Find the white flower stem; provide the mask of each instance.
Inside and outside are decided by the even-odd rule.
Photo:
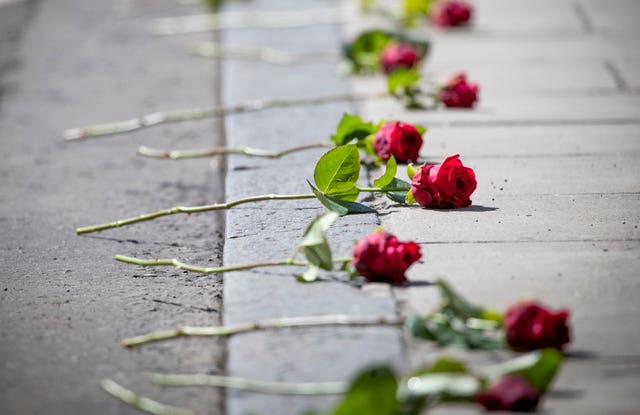
[[[225,59],[235,59],[256,61],[260,61],[280,65],[295,65],[308,63],[329,62],[338,62],[341,56],[337,53],[326,51],[304,52],[295,52],[265,47],[235,47],[225,46],[219,42],[207,42],[200,42],[193,45],[191,51],[196,55],[210,58]]]
[[[110,379],[104,379],[100,384],[102,389],[114,397],[139,410],[156,415],[195,415],[192,410],[166,405],[146,397],[141,396],[122,386]]]
[[[270,194],[264,195],[253,196],[229,202],[209,205],[193,206],[188,207],[184,206],[179,206],[133,217],[96,225],[82,227],[75,229],[78,235],[106,230],[125,226],[154,219],[165,216],[177,214],[190,214],[211,211],[231,209],[236,206],[248,203],[277,200],[289,200],[312,199],[317,197],[313,194],[297,194],[291,195]],[[407,188],[395,188],[391,187],[379,188],[375,187],[371,188],[358,188],[359,192],[380,193],[402,191],[407,191]]]
[[[250,157],[279,158],[292,153],[313,149],[331,147],[335,145],[330,142],[319,142],[290,148],[280,151],[272,151],[244,146],[235,148],[223,147],[215,147],[204,149],[176,150],[164,150],[143,146],[138,147],[138,154],[146,157],[155,158],[170,159],[174,160],[183,159],[211,157],[219,155],[237,154]]]
[[[401,325],[405,322],[398,318],[352,316],[344,315],[327,315],[323,316],[287,317],[242,324],[223,326],[200,327],[186,326],[175,329],[156,331],[142,335],[124,339],[122,343],[127,347],[136,347],[147,343],[187,336],[229,336],[242,333],[271,329],[303,327],[338,326],[374,326],[389,325],[396,326]]]
[[[267,11],[251,10],[240,12],[214,13],[155,19],[152,23],[151,30],[154,34],[163,35],[171,35],[229,29],[247,28],[252,27],[270,29],[277,29],[326,24],[341,23],[355,18],[355,8],[323,8],[292,11]]]
[[[196,108],[172,111],[152,113],[127,120],[68,129],[63,134],[65,140],[72,141],[101,136],[119,134],[133,131],[165,123],[188,121],[224,116],[230,114],[258,111],[270,108],[282,108],[306,105],[320,105],[328,103],[344,101],[357,101],[387,97],[387,92],[362,94],[343,93],[318,97],[283,99],[258,99],[248,102],[227,106],[221,106],[206,108]]]
[[[174,386],[205,386],[230,388],[249,391],[272,394],[307,395],[341,394],[346,392],[348,388],[348,383],[344,382],[295,383],[289,382],[274,382],[254,380],[244,378],[220,376],[200,374],[151,374],[152,382],[157,385]]]

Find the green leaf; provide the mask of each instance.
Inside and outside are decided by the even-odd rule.
[[[373,30],[361,33],[351,44],[346,45],[344,49],[345,55],[352,65],[352,69],[354,73],[371,72],[375,72],[379,70],[380,55],[385,46],[391,41],[392,37],[390,33],[382,30]]]
[[[469,373],[465,363],[459,360],[453,359],[446,357],[440,357],[429,370],[430,373],[441,373],[445,372],[452,373]]]
[[[404,0],[403,9],[403,16],[402,20],[404,24],[408,27],[414,27],[418,24],[416,23],[426,20],[433,4],[434,0]]]
[[[359,177],[360,169],[360,156],[356,145],[343,145],[330,150],[322,156],[316,165],[314,173],[314,178],[316,186],[321,192],[338,196],[344,200],[355,200],[358,194],[356,183]]]
[[[394,178],[390,184],[386,187],[393,188],[403,188],[407,190],[401,191],[385,192],[385,196],[386,196],[393,201],[397,203],[404,204],[406,203],[407,194],[410,193],[411,185],[407,182],[398,178]]]
[[[409,317],[408,316],[406,324],[410,332],[413,337],[420,338],[428,340],[435,340],[433,333],[427,328],[426,323],[426,319],[417,315],[413,315]]]
[[[328,196],[321,192],[314,186],[309,182],[307,181],[312,191],[316,197],[321,203],[331,211],[336,212],[339,216],[343,216],[349,213],[349,209],[347,207],[343,206],[328,198]]]
[[[420,135],[424,135],[427,131],[427,128],[421,125],[415,124],[414,125],[414,126],[416,129],[420,134]]]
[[[309,224],[304,234],[303,240],[300,245],[303,249],[303,252],[309,263],[317,267],[327,270],[331,270],[333,265],[331,251],[325,236],[326,232],[339,215],[335,212],[327,212],[317,218]]]
[[[298,281],[303,282],[314,282],[317,278],[318,273],[320,268],[314,265],[309,265],[305,272],[302,274],[297,274],[293,275],[297,278]]]
[[[412,13],[421,14],[425,19],[432,6],[433,0],[404,0],[403,7],[405,13]]]
[[[407,43],[412,45],[420,57],[424,58],[430,50],[430,43],[427,41],[410,37],[402,33],[384,31],[378,29],[360,33],[355,40],[342,48],[345,56],[348,61],[350,70],[355,73],[370,73],[379,71],[380,67],[380,56],[382,51],[387,44],[392,41]]]
[[[481,318],[484,309],[473,304],[453,290],[444,280],[438,280],[436,283],[440,291],[443,303],[442,308],[450,310],[454,314],[461,319],[464,320],[471,318]]]
[[[505,375],[510,374],[516,374],[525,378],[531,386],[543,393],[547,390],[562,363],[563,357],[562,353],[555,349],[549,348],[538,350],[489,368],[485,370],[485,376],[488,381],[492,381]]]
[[[398,402],[396,397],[397,389],[397,381],[391,369],[385,366],[381,366],[366,370],[359,375],[352,383],[348,391],[342,401],[332,413],[332,415],[362,415],[366,414],[385,415],[397,415],[398,407]]]
[[[416,173],[416,169],[411,162],[407,166],[407,176],[408,176],[410,180],[412,180]]]
[[[339,216],[343,216],[349,213],[354,213],[358,214],[365,213],[376,213],[376,210],[366,205],[341,199],[337,196],[324,194],[311,184],[312,183],[308,183],[312,191],[321,203],[331,211],[336,212]]]
[[[387,161],[384,174],[379,178],[374,181],[374,186],[379,187],[384,187],[388,185],[392,182],[395,177],[397,170],[397,164],[395,159],[393,155],[391,155],[388,161]]]
[[[407,322],[410,332],[414,337],[436,342],[442,346],[458,347],[468,349],[476,349],[489,350],[500,349],[504,347],[503,342],[495,336],[497,333],[493,331],[486,332],[485,330],[468,327],[463,319],[456,316],[442,312],[435,312],[425,317],[413,316],[409,318]]]
[[[345,113],[337,127],[336,132],[331,138],[332,141],[336,143],[336,145],[343,145],[348,143],[353,140],[361,141],[370,135],[375,133],[378,127],[371,122],[364,122],[359,116]]]
[[[345,208],[348,210],[348,213],[360,214],[377,213],[376,209],[366,205],[357,202],[353,202],[339,199],[331,195],[327,195],[327,198],[331,203],[336,204]]]
[[[357,143],[358,148],[362,150],[365,154],[369,155],[374,156],[376,155],[373,144],[375,139],[375,134],[370,134],[370,135],[359,141]],[[379,127],[378,126],[380,125],[376,126],[376,132]]]
[[[395,70],[388,75],[387,82],[388,90],[390,94],[396,94],[403,95],[407,94],[407,91],[412,89],[420,80],[420,75],[416,69],[410,69],[402,67]]]
[[[415,203],[416,202],[414,197],[411,191],[407,191],[404,203],[408,205],[411,205]]]

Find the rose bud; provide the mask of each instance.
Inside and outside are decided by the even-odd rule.
[[[420,149],[423,143],[422,137],[419,131],[411,124],[399,122],[386,122],[380,127],[375,136],[373,144],[374,151],[382,160],[388,160],[392,154],[397,161],[402,163],[411,161],[415,162],[418,158]]]
[[[541,394],[528,383],[523,377],[516,375],[505,375],[487,389],[479,394],[476,398],[477,402],[489,411],[517,411],[521,412],[534,411],[538,405]]]
[[[381,64],[384,72],[389,73],[401,67],[412,69],[419,61],[420,57],[414,48],[409,43],[390,43],[381,51]]]
[[[355,244],[353,255],[353,260],[354,266],[358,273],[364,277],[370,282],[384,282],[397,285],[403,284],[407,281],[404,273],[412,264],[421,258],[420,246],[414,242],[400,242],[396,237],[385,232],[375,232],[360,240]]]
[[[478,92],[479,88],[476,83],[467,82],[465,73],[461,72],[448,79],[440,88],[438,92],[438,98],[446,107],[457,108],[472,108],[478,99]]]
[[[477,187],[476,177],[474,172],[471,168],[465,167],[459,159],[459,155],[454,155],[446,158],[441,165],[427,165],[423,166],[417,171],[412,179],[411,186],[411,192],[416,202],[424,207],[451,208],[467,207],[471,205],[470,197]]]
[[[465,2],[452,0],[453,1],[445,1],[447,0],[436,3],[430,13],[431,21],[436,25],[441,27],[462,26],[467,24],[471,18],[472,10],[471,6]]]
[[[556,312],[551,311],[540,304],[534,301],[530,302],[519,303],[509,307],[505,313],[504,322],[507,342],[511,348],[522,350],[533,350],[550,347],[562,350],[565,344],[570,343],[570,331],[567,320],[570,314],[569,310],[563,309]]]

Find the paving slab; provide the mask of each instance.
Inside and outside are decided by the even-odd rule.
[[[542,125],[531,125],[526,127],[512,126],[479,128],[474,126],[455,128],[440,127],[430,128],[425,137],[425,143],[422,150],[422,157],[440,159],[463,148],[465,156],[471,159],[510,157],[508,158],[544,158],[549,159],[572,156],[579,157],[602,155],[603,156],[632,156],[640,152],[640,126],[634,125],[547,126]]]
[[[546,124],[561,125],[638,124],[640,109],[640,96],[623,94],[607,95],[537,96],[523,95],[514,96],[500,95],[489,96],[481,95],[480,102],[474,110],[459,109],[455,110],[404,111],[400,102],[394,99],[381,99],[368,101],[359,106],[362,116],[372,119],[377,118],[402,119],[408,122],[421,123],[427,126],[442,126],[523,125],[542,125]],[[355,88],[359,91],[365,87],[361,85]]]
[[[521,298],[537,298],[553,306],[571,308],[574,340],[557,382],[543,403],[540,412],[563,414],[637,413],[638,376],[637,320],[640,310],[635,299],[640,288],[636,276],[640,263],[639,203],[637,154],[640,149],[638,125],[640,108],[635,88],[637,52],[631,44],[637,30],[638,2],[558,2],[553,5],[536,2],[512,3],[498,0],[475,3],[478,19],[470,28],[450,31],[420,31],[435,44],[422,71],[429,83],[448,73],[464,69],[480,86],[480,104],[474,111],[403,111],[397,102],[381,100],[357,103],[358,113],[368,119],[395,119],[418,122],[430,128],[422,153],[423,161],[437,162],[447,155],[460,153],[465,164],[475,169],[479,181],[472,208],[454,210],[427,210],[403,207],[379,200],[381,225],[400,238],[421,242],[425,260],[408,271],[410,280],[431,282],[442,277],[471,300],[503,309]],[[477,366],[506,359],[509,354],[443,350],[430,344],[407,338],[410,368],[424,366],[442,352],[467,359]],[[436,306],[439,297],[434,287],[418,286],[393,290],[403,312],[425,314]],[[384,90],[382,77],[350,80],[353,91]],[[434,409],[433,414],[478,414],[482,411],[464,405]]]
[[[364,367],[375,362],[388,362],[399,368],[403,365],[401,333],[398,328],[381,327],[377,328],[329,328],[265,332],[234,336],[229,340],[227,355],[227,374],[234,376],[245,376],[261,380],[296,381],[323,381],[348,379]],[[322,274],[326,281],[304,285],[291,277],[295,270],[280,267],[228,274],[224,278],[224,323],[231,324],[276,317],[338,314],[392,317],[396,315],[395,303],[388,288],[384,286],[361,289],[336,280],[337,274]],[[326,210],[313,199],[296,202],[268,202],[231,210],[227,214],[227,235],[224,254],[225,264],[232,264],[269,259],[287,258],[300,240],[307,223]],[[227,143],[234,146],[243,145],[276,150],[328,139],[344,112],[354,112],[349,103],[335,103],[319,106],[278,109],[226,117]],[[288,67],[227,60],[222,67],[225,80],[224,100],[230,103],[257,97],[312,97],[346,92],[347,86],[337,73],[335,64],[317,63]],[[279,160],[256,160],[230,156],[226,181],[227,197],[233,199],[251,195],[271,193],[290,194],[310,192],[306,180],[312,180],[314,166],[322,150],[299,153]],[[295,30],[227,31],[224,35],[225,44],[270,46],[298,50],[336,50],[340,42],[335,25],[303,27]],[[327,410],[335,404],[337,397],[302,397],[268,396],[229,390],[226,401],[227,414],[268,413],[296,414],[308,409]],[[359,215],[339,219],[328,234],[335,255],[350,255],[355,240],[373,231],[379,223],[377,215]],[[259,1],[249,5],[237,4],[229,5],[229,10],[244,10],[249,6],[264,10],[275,10],[293,5],[289,2]],[[296,3],[295,8],[329,7],[330,1],[304,1]]]

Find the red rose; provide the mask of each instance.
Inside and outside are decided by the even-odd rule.
[[[466,207],[471,205],[470,195],[474,192],[477,186],[475,174],[471,168],[465,167],[459,159],[459,155],[454,155],[446,158],[441,165],[426,165],[420,168],[413,178],[411,184],[411,192],[417,203],[424,207],[450,208],[462,207]]]
[[[463,108],[469,108],[473,107],[478,98],[478,92],[479,88],[476,83],[467,82],[465,73],[461,72],[447,80],[443,86],[438,90],[438,98],[446,107]]]
[[[414,242],[400,242],[396,237],[385,232],[377,232],[371,234],[357,242],[354,248],[353,257],[353,262],[357,272],[371,282],[385,282],[398,285],[402,284],[406,282],[405,271],[415,262],[421,258],[420,247]]]
[[[466,25],[469,21],[471,17],[472,10],[470,5],[462,1],[443,1],[434,5],[434,6],[430,13],[430,18],[434,24],[441,27],[458,26]]]
[[[389,73],[396,69],[401,67],[408,68],[412,68],[416,65],[420,58],[417,52],[410,44],[404,43],[390,43],[381,51],[381,64],[385,72]]]
[[[477,402],[489,411],[533,411],[537,407],[540,397],[540,393],[535,389],[523,378],[517,375],[505,375],[487,389],[479,394],[476,398]]]
[[[536,302],[526,302],[513,305],[506,311],[504,321],[507,342],[511,348],[523,350],[532,350],[550,347],[562,350],[563,346],[570,342],[570,330],[568,326],[567,320],[570,314],[569,310],[564,309],[556,312],[550,311],[540,304]]]
[[[398,162],[416,161],[419,156],[420,149],[423,143],[422,136],[412,124],[397,122],[386,122],[380,128],[375,136],[373,144],[374,150],[378,156],[384,160],[388,160],[392,154]]]

